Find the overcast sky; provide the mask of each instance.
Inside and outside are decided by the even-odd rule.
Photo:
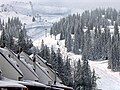
[[[4,2],[17,1],[22,1],[29,2],[27,1],[40,2],[120,2],[120,0],[0,0],[0,2]]]
[[[120,0],[0,0],[0,4],[3,3],[7,2],[6,3],[13,1],[20,1],[27,2],[31,1],[36,3],[40,2],[47,3],[52,6],[54,5],[55,6],[63,6],[73,8],[89,9],[93,8],[91,9],[98,7],[111,7],[115,8],[120,9]],[[106,2],[108,3],[105,3]]]

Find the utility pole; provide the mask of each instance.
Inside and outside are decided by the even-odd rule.
[[[31,11],[34,18],[34,11],[32,2],[31,1],[29,2],[31,7]]]

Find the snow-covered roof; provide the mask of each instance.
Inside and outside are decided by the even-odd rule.
[[[36,55],[43,63],[47,63],[47,61],[42,58],[38,55],[36,53]]]
[[[38,78],[40,78],[38,76],[33,69],[33,66],[31,64],[27,63],[26,63],[24,58],[20,58],[20,59],[27,67],[27,69],[28,67],[30,71]]]
[[[49,71],[55,75],[55,71],[51,68],[51,64],[47,63],[47,61],[42,58],[39,55],[36,54],[37,58],[40,59],[38,60],[39,63],[39,60],[42,61],[42,62],[40,66],[42,70],[43,69],[44,72],[49,75],[48,73]],[[57,81],[62,82],[60,79],[57,74]],[[52,78],[54,78],[53,76]],[[38,63],[38,64],[40,64]],[[43,65],[43,64],[45,64]]]
[[[0,54],[13,66],[20,74],[21,75],[23,76],[23,74],[21,70],[19,69],[18,64],[13,58],[9,57],[9,51],[8,50],[4,48],[0,48]]]
[[[59,83],[56,83],[56,85],[51,85],[54,87],[65,89],[73,90],[73,88],[71,87],[69,87]]]
[[[26,86],[31,86],[44,87],[50,87],[48,86],[47,86],[44,84],[37,82],[28,80],[20,81],[16,81],[12,80],[12,82],[18,83]]]
[[[2,81],[12,83],[21,84],[27,86],[32,86],[45,87],[50,87],[46,85],[35,81],[28,80],[18,81],[9,79],[4,77],[2,80]],[[1,84],[1,83],[0,82],[0,84]]]
[[[27,87],[21,84],[10,81],[0,81],[0,87],[7,87],[5,88],[10,87],[16,87],[21,88],[25,88]]]
[[[23,81],[26,82],[34,86],[43,87],[50,87],[46,85],[38,82],[27,80]]]
[[[40,66],[38,62],[36,62],[37,66],[38,64],[40,68],[48,75],[49,75],[47,71],[48,71],[48,69],[44,67]]]
[[[36,66],[37,64],[39,67],[43,72],[44,74],[45,72],[45,76],[46,75],[52,80],[53,80],[49,74],[49,70],[48,72],[47,68],[43,67],[40,65],[38,64],[40,63],[36,62]]]

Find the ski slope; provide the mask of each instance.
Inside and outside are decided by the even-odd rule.
[[[97,79],[97,88],[101,90],[120,90],[120,73],[118,72],[113,72],[109,69],[107,68],[108,64],[108,61],[106,60],[104,61],[89,61],[89,63],[92,71],[94,68],[96,73]],[[81,59],[82,56],[80,55],[76,55],[71,52],[68,53],[65,47],[64,42],[65,42],[64,40],[60,41],[59,40],[59,36],[61,35],[57,35],[57,37],[56,41],[54,36],[51,37],[48,33],[47,37],[38,38],[38,39],[34,41],[34,45],[40,48],[41,46],[40,47],[42,39],[44,40],[44,43],[50,47],[53,45],[54,49],[57,50],[57,48],[60,48],[62,55],[63,53],[63,58],[66,58],[67,55],[71,60],[72,70],[74,70],[73,67],[74,67],[74,63],[75,63],[80,59]],[[59,45],[57,45],[57,42],[59,42]]]
[[[108,64],[108,61],[89,61],[89,63],[91,67],[91,69],[95,69],[96,73],[97,78],[98,77],[97,81],[97,85],[98,89],[107,90],[120,90],[120,73],[118,72],[113,72],[109,69],[107,68]]]
[[[66,48],[65,47],[64,42],[65,44],[65,40],[59,41],[59,36],[61,35],[57,35],[57,37],[56,41],[54,36],[50,36],[49,33],[50,28],[51,27],[47,28],[48,32],[45,31],[46,27],[38,27],[41,26],[51,26],[51,23],[58,21],[58,20],[63,17],[59,15],[42,15],[43,22],[32,22],[32,17],[26,14],[30,14],[31,13],[29,5],[26,9],[30,10],[26,12],[24,9],[26,8],[24,7],[26,4],[26,3],[18,3],[16,5],[14,1],[13,7],[16,9],[11,8],[8,12],[0,12],[0,16],[3,21],[4,18],[6,22],[7,20],[7,18],[10,17],[20,17],[20,21],[21,19],[22,23],[26,23],[26,28],[29,28],[28,33],[28,35],[32,38],[34,46],[40,48],[41,42],[43,38],[44,42],[44,43],[50,47],[53,46],[56,51],[59,47],[63,56],[63,58],[66,58],[67,56],[71,59],[72,71],[75,63],[83,56],[79,55],[76,55],[71,52],[68,53]],[[118,72],[113,72],[109,69],[106,67],[108,66],[107,63],[109,61],[89,61],[89,63],[92,71],[94,68],[96,72],[96,76],[98,77],[97,81],[97,85],[98,89],[107,90],[120,90],[120,73]],[[59,9],[54,10],[55,7],[53,7],[45,6],[44,9],[46,9],[46,12],[41,12],[44,14],[50,9],[49,13],[53,13],[53,14],[55,13],[51,11],[56,11]],[[109,26],[112,34],[114,30],[114,28],[113,26]],[[66,13],[68,11],[64,8],[62,8],[61,11],[61,13],[64,13],[64,9]],[[20,7],[19,4],[23,4],[21,8],[17,8]],[[46,20],[47,20],[47,23],[43,21]],[[47,32],[47,38],[45,35]],[[57,46],[57,42],[59,43]],[[27,4],[28,5],[30,4],[27,3]],[[15,12],[18,11],[20,12]],[[58,13],[60,12],[55,12]]]

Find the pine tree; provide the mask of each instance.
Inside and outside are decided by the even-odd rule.
[[[48,45],[44,45],[44,41],[42,40],[40,53],[37,55],[39,55],[48,62],[50,62],[50,52],[49,47],[46,46]]]
[[[101,36],[102,40],[102,58],[104,59],[108,59],[107,53],[108,51],[108,41],[110,37],[111,39],[110,29],[109,31],[108,27],[105,27],[104,32],[102,34],[102,38]]]
[[[65,85],[70,86],[72,87],[73,85],[73,83],[71,71],[70,58],[69,60],[67,56],[66,62],[64,66],[64,79]]]
[[[60,51],[60,49],[58,47],[57,54],[57,60],[58,66],[56,67],[58,67],[57,71],[59,75],[59,76],[63,82],[64,84],[65,80],[64,82],[64,75],[65,77],[64,72],[64,67],[63,69],[64,65],[63,61]]]
[[[72,41],[71,34],[72,33],[68,32],[67,39],[66,48],[67,46],[67,52],[70,52],[72,49]]]
[[[85,36],[84,40],[85,38],[84,42],[85,40],[84,45],[83,51],[86,52],[86,58],[89,59],[91,58],[91,54],[90,56],[91,52],[92,43],[91,40],[91,34],[89,28],[86,32]]]
[[[18,44],[18,45],[24,52],[26,49],[26,43],[24,33],[23,29],[21,29],[19,33]]]
[[[6,37],[4,28],[3,27],[1,38],[0,43],[1,41],[1,47],[3,47],[3,49],[6,45]]]
[[[46,44],[44,47],[44,54],[43,59],[45,59],[48,63],[50,59],[50,53],[49,46],[48,48]]]
[[[8,36],[7,40],[8,38],[7,47],[12,50],[14,49],[14,42],[13,37],[9,32]]]
[[[90,78],[92,78],[91,81],[92,86],[92,90],[96,90],[96,86],[97,86],[96,82],[97,78],[95,75],[95,70],[93,69],[92,77]]]
[[[81,90],[92,90],[91,77],[91,72],[90,67],[88,63],[88,61],[86,57],[85,53],[83,53],[82,59],[83,61],[82,70],[81,83],[82,81],[81,86]]]
[[[75,84],[74,83],[75,87],[75,90],[80,90],[81,88],[82,81],[81,83],[82,79],[81,81],[82,72],[82,68],[80,59],[77,63],[77,69],[75,73],[75,82],[74,80]]]
[[[119,57],[120,59],[119,54],[119,41],[117,36],[113,37],[115,36],[112,37],[115,39],[112,39],[117,41],[111,41],[115,43],[112,44],[111,54],[111,58],[112,62],[111,60],[112,65],[111,63],[111,68],[114,72],[115,71],[119,70]]]
[[[79,33],[78,24],[75,28],[74,40],[73,51],[75,54],[80,54],[79,49]]]
[[[50,58],[49,62],[52,66],[53,70],[57,70],[58,68],[57,56],[53,48],[53,47],[52,45],[51,50]]]
[[[101,58],[102,56],[102,38],[101,29],[99,27],[99,30],[96,26],[94,38],[94,43],[93,48],[94,46],[93,55],[93,59],[91,60],[96,60]]]
[[[119,22],[115,21],[114,30],[114,35],[118,35],[119,33],[118,23]]]
[[[32,20],[32,22],[35,22],[35,17],[33,17]]]
[[[109,37],[107,46],[108,48],[107,54],[109,62],[108,60],[108,68],[111,69],[112,67],[112,61],[111,57],[112,51],[111,53],[112,49],[112,42],[111,37]]]

